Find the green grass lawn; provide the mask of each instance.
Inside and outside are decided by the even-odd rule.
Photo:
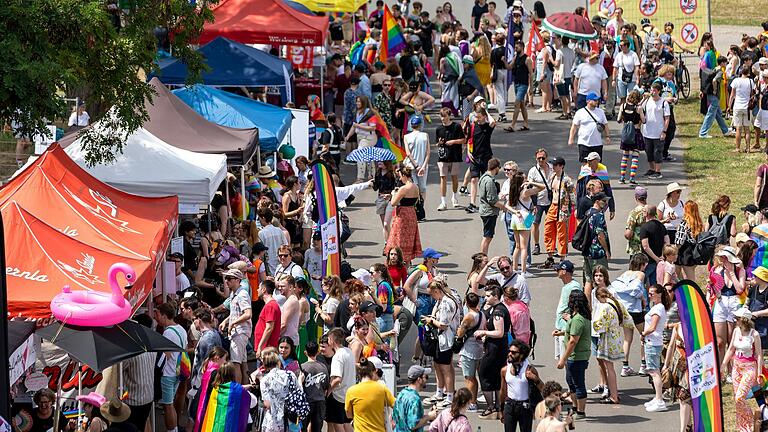
[[[684,150],[684,168],[689,179],[689,197],[699,203],[702,218],[706,220],[712,202],[721,194],[727,194],[732,200],[731,211],[736,214],[739,224],[743,223],[742,213],[737,209],[752,202],[756,168],[765,160],[765,154],[761,152],[748,154],[734,152],[735,147],[734,138],[723,138],[716,126],[709,133],[716,138],[707,140],[698,138],[698,133],[703,117],[699,112],[699,100],[692,97],[677,104],[675,111],[678,128],[677,137],[681,140]],[[735,415],[732,386],[726,383],[723,387],[723,410],[725,418],[725,431],[736,431]],[[706,275],[702,265],[696,279],[703,281]],[[752,400],[753,409],[758,407]]]
[[[765,3],[760,1],[748,0],[711,0],[710,6],[712,21],[712,25],[733,25],[758,26],[768,18],[765,12]],[[751,35],[754,32],[750,29],[743,30]]]

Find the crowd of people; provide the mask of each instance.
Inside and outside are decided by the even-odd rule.
[[[692,412],[683,337],[673,288],[676,282],[706,272],[723,382],[733,383],[738,431],[753,431],[756,417],[746,398],[762,373],[762,348],[768,341],[768,268],[752,265],[758,245],[749,235],[756,226],[768,224],[768,160],[757,171],[753,202],[742,208],[747,223],[738,227],[729,196],[719,196],[702,215],[699,203],[683,197],[685,188],[674,182],[667,184],[665,196],[652,198],[638,182],[640,151],[646,152],[648,181],[662,180],[675,130],[680,51],[689,51],[676,39],[671,22],[658,29],[646,18],[637,24],[624,21],[621,7],[610,17],[598,13],[591,20],[599,39],[582,41],[541,30],[543,46],[526,50],[527,32],[547,15],[540,1],[527,11],[520,0],[508,1],[505,13],[494,1],[475,0],[469,24],[458,22],[448,1],[431,17],[418,2],[389,5],[406,36],[407,48],[385,63],[373,60],[380,44],[384,2],[379,0],[374,11],[362,14],[369,29],[356,35],[362,54],[334,52],[328,57],[327,78],[332,84],[321,104],[316,95],[307,100],[312,121],[324,128],[310,156],[325,162],[331,171],[340,210],[340,244],[343,252],[355,225],[345,212],[362,190],[373,188],[382,234],[382,258],[356,269],[344,260],[339,275],[323,275],[323,246],[309,157],[256,167],[242,186],[236,176],[228,176],[206,214],[180,224],[184,252],[167,257],[176,264],[176,295],[157,296],[153,315],[136,317],[185,349],[184,353],[142,354],[125,364],[127,399],[110,401],[96,392],[84,397],[88,431],[145,430],[152,400],[162,405],[165,431],[232,430],[339,432],[395,431],[470,432],[475,427],[464,413],[477,412],[480,420],[501,420],[506,432],[535,430],[545,432],[564,431],[588,416],[587,394],[598,394],[600,403],[622,405],[622,377],[647,376],[655,392],[644,408],[652,414],[679,403],[681,432],[689,429]],[[753,126],[756,149],[768,124],[768,22],[762,33],[718,56],[711,33],[702,34],[699,52],[703,122],[699,136],[706,139],[714,121],[749,152]],[[437,212],[454,207],[479,216],[483,239],[467,261],[466,287],[451,286],[437,267],[444,254],[422,244],[422,224],[428,214],[427,182],[435,147],[441,192]],[[578,155],[577,178],[568,175],[565,158],[538,147],[532,168],[494,157],[492,138],[499,123],[507,133],[524,134],[532,129],[527,112],[538,98],[541,113],[560,111],[556,119],[570,121],[568,143]],[[612,256],[608,225],[618,215],[608,167],[603,163],[603,146],[611,143],[609,119],[621,122],[619,182],[633,184],[636,205],[627,216],[624,235],[629,263],[613,281],[607,268],[619,266]],[[378,116],[405,151],[404,161],[357,162],[354,178],[342,175],[346,155],[355,149],[376,146]],[[566,386],[543,378],[531,362],[537,340],[536,321],[554,320],[555,361]],[[562,285],[554,317],[532,316],[534,269],[555,272]],[[51,392],[44,390],[35,395],[31,432],[52,429]],[[506,256],[489,256],[499,219],[503,221],[508,247]],[[402,359],[400,347],[409,331],[417,333],[413,359]],[[580,278],[567,253],[576,249],[584,259]],[[394,388],[384,379],[390,369],[408,385]],[[589,364],[599,366],[599,382],[586,383]],[[421,394],[434,377],[435,393],[423,400]],[[514,35],[514,56],[506,57],[508,35]],[[188,377],[178,365],[188,359],[192,366]],[[63,419],[58,429],[71,431],[76,425]],[[243,199],[249,203],[249,213],[236,213]],[[726,124],[723,112],[732,114],[734,129]],[[515,81],[505,86],[508,71]]]

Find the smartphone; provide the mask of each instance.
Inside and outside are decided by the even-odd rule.
[[[572,419],[574,414],[575,413],[573,408],[570,408],[568,411],[568,417],[569,415]],[[568,429],[570,430],[574,430],[575,428],[575,426],[572,420],[572,422],[568,424]]]

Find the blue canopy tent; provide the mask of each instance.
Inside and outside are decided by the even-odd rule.
[[[276,150],[289,130],[293,115],[290,110],[257,101],[205,85],[196,85],[175,90],[172,93],[206,119],[217,124],[233,128],[250,128],[257,127],[259,131],[259,145],[262,151],[267,152]]]
[[[293,69],[291,63],[260,50],[222,37],[218,37],[198,49],[205,59],[205,63],[209,66],[210,70],[201,74],[202,84],[221,87],[260,86],[272,86],[280,89],[283,104],[292,100],[292,79]],[[159,72],[149,75],[150,80],[154,75],[163,83],[167,85],[185,85],[188,75],[188,67],[182,60],[173,58],[159,62]]]

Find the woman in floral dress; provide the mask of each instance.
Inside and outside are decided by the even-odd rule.
[[[596,289],[595,295],[597,302],[593,304],[593,334],[597,333],[596,353],[601,375],[607,385],[608,394],[604,393],[601,403],[618,404],[619,400],[614,362],[623,360],[624,356],[623,347],[623,323],[632,323],[631,317],[605,286],[601,286]]]
[[[278,355],[275,351],[270,350],[262,355],[262,359],[264,370],[264,375],[261,379],[261,390],[265,409],[261,432],[285,432],[285,401],[288,395],[290,381],[295,379],[293,374],[284,370],[280,369],[280,359]]]

